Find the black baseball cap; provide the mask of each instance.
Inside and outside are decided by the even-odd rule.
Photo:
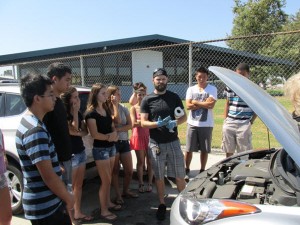
[[[155,76],[163,75],[168,76],[166,70],[163,68],[158,68],[154,70],[153,74],[153,78],[157,77]]]

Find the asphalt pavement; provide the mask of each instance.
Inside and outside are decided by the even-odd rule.
[[[152,192],[139,193],[139,198],[124,198],[125,203],[121,211],[115,212],[118,217],[118,219],[112,223],[104,221],[103,219],[99,218],[99,203],[98,192],[100,185],[100,179],[95,175],[97,174],[95,170],[89,170],[89,177],[94,177],[86,180],[83,187],[82,206],[83,212],[89,215],[93,215],[96,219],[89,223],[81,223],[84,224],[96,224],[131,225],[147,225],[151,224],[168,225],[170,224],[170,210],[172,203],[178,194],[176,187],[174,184],[166,179],[166,200],[167,210],[166,219],[163,221],[157,221],[155,214],[159,204],[157,196],[155,185]],[[221,160],[226,156],[219,150],[213,150],[211,154],[209,154],[208,160],[206,168],[207,168]],[[198,174],[200,167],[200,153],[194,153],[194,154],[190,169],[191,169],[190,176],[192,178]],[[30,221],[26,220],[23,215],[18,216],[13,216],[12,225],[31,225]],[[138,193],[138,181],[135,173],[130,187],[132,191]],[[134,152],[132,150],[132,154],[134,169],[136,168],[136,157]],[[122,177],[120,177],[120,185],[122,185]]]

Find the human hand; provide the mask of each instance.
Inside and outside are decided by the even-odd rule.
[[[175,131],[173,130],[177,125],[177,120],[172,120],[168,121],[168,122],[166,126],[169,130],[169,132],[173,133]]]
[[[109,136],[108,141],[110,142],[114,142],[118,140],[118,133],[115,131],[111,132],[113,133],[108,134]]]
[[[160,116],[159,115],[157,122],[157,126],[160,127],[167,125],[167,124],[171,119],[171,117],[169,116],[166,117],[162,120]]]
[[[80,100],[76,102],[73,102],[72,106],[73,112],[77,113],[79,111],[80,107]]]
[[[118,100],[116,96],[115,95],[111,95],[110,99],[112,104],[115,105],[119,104],[118,103]]]

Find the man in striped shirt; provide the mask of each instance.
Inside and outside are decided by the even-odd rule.
[[[225,119],[223,126],[222,149],[226,154],[226,157],[230,157],[234,154],[235,150],[239,153],[240,152],[252,149],[252,141],[251,124],[255,121],[256,115],[250,107],[234,92],[227,87],[226,88],[226,95],[227,97],[225,105],[225,109],[224,113]],[[248,64],[244,63],[240,63],[236,68],[236,72],[245,77],[249,79],[250,73],[250,69]]]
[[[65,208],[69,210],[73,209],[74,201],[73,197],[68,191],[61,179],[61,171],[53,143],[50,135],[42,121],[45,114],[53,109],[55,104],[55,97],[51,86],[52,82],[51,79],[44,75],[29,73],[21,78],[21,95],[28,109],[27,113],[23,116],[16,134],[16,145],[24,178],[24,189],[22,199],[25,217],[30,220],[32,224],[37,225],[48,224],[46,225],[71,224],[69,216],[64,214]]]

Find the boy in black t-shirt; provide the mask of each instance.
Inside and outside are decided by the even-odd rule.
[[[72,189],[71,172],[72,171],[71,162],[72,152],[68,126],[67,121],[67,115],[65,107],[61,99],[60,100],[60,95],[68,89],[71,84],[71,69],[67,66],[61,63],[52,63],[48,68],[47,76],[53,81],[52,85],[54,94],[56,98],[56,102],[53,111],[47,113],[43,120],[53,140],[60,164],[64,171],[63,176],[64,181],[68,187],[69,191],[73,190]]]
[[[157,211],[156,215],[159,220],[165,219],[166,205],[165,206],[164,195],[165,186],[164,182],[165,166],[167,164],[167,176],[176,178],[177,188],[179,192],[183,190],[185,186],[185,179],[184,181],[185,174],[184,157],[180,146],[180,142],[178,138],[177,125],[184,123],[186,120],[186,114],[184,113],[177,121],[174,114],[178,107],[184,112],[184,108],[181,100],[178,95],[170,91],[166,90],[168,79],[166,71],[162,68],[157,68],[153,74],[153,83],[155,88],[154,92],[145,97],[142,102],[140,107],[141,117],[141,123],[142,127],[150,128],[150,141],[149,145],[150,149],[149,155],[151,157],[160,204]]]
[[[51,63],[48,68],[47,75],[53,82],[52,86],[54,94],[56,98],[56,102],[53,111],[47,113],[44,118],[43,121],[52,138],[61,168],[63,170],[62,177],[63,180],[66,185],[69,192],[72,192],[72,164],[71,159],[72,155],[71,142],[67,120],[67,115],[65,107],[59,95],[68,90],[68,89],[71,84],[72,73],[70,68],[62,63]],[[74,221],[71,211],[69,213],[72,221]]]

